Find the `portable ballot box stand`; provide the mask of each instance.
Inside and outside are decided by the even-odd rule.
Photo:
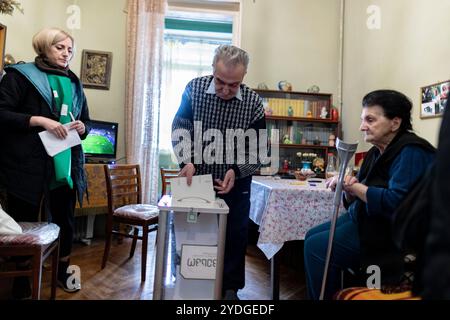
[[[229,209],[224,200],[220,199],[210,202],[200,199],[173,200],[170,195],[166,195],[158,202],[159,214],[153,300],[200,300],[222,299],[222,280],[227,217]]]

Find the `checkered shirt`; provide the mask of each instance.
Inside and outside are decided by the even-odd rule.
[[[238,173],[237,178],[243,178],[252,175],[261,165],[258,157],[258,163],[254,164],[249,163],[248,153],[256,151],[248,148],[248,143],[245,150],[246,155],[244,164],[237,164],[236,157],[236,150],[226,150],[225,146],[227,129],[243,129],[244,131],[248,129],[255,129],[257,133],[259,129],[265,129],[265,125],[264,110],[260,96],[244,84],[240,85],[242,100],[240,100],[235,97],[229,100],[224,100],[213,94],[205,93],[213,80],[213,76],[205,76],[191,80],[188,84],[183,94],[181,104],[172,124],[172,132],[177,129],[184,129],[188,130],[191,136],[192,145],[190,154],[175,154],[181,167],[188,163],[194,163],[196,170],[196,175],[205,174],[212,174],[214,179],[223,179],[227,171],[231,168]],[[202,139],[203,135],[208,129],[217,129],[222,133],[223,141],[223,163],[216,163],[208,164],[203,160],[202,156],[205,149],[211,141],[203,141],[201,150],[195,149],[193,145],[194,139]],[[234,152],[234,163],[226,163],[226,152]],[[172,142],[174,148],[180,143],[188,143],[180,139],[177,140],[173,135]],[[194,126],[195,121],[201,122],[201,126]]]

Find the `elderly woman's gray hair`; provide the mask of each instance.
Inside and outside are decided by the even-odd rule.
[[[51,47],[53,45],[68,38],[70,38],[72,42],[72,48],[73,51],[72,58],[75,51],[75,42],[73,37],[65,31],[61,29],[57,28],[45,28],[40,31],[36,34],[34,36],[32,40],[32,44],[35,51],[37,55],[43,57],[47,55],[47,53]]]
[[[249,61],[249,57],[247,52],[235,46],[231,45],[221,45],[215,49],[215,55],[213,61],[213,67],[215,68],[217,62],[220,60],[227,66],[235,66],[241,63],[244,67],[245,71],[247,71]]]

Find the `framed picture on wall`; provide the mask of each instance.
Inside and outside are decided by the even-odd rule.
[[[7,29],[5,25],[0,24],[0,75],[3,73],[4,63],[5,48],[6,40],[6,33]]]
[[[88,88],[101,89],[105,90],[109,90],[110,84],[111,73],[112,59],[112,53],[110,52],[87,50],[82,50],[81,79],[84,88]]]
[[[423,119],[439,117],[443,115],[448,96],[448,93],[450,85],[450,80],[445,81],[422,87],[421,90],[421,99],[420,118]]]

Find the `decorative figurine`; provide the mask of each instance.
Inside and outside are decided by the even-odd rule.
[[[294,115],[294,111],[291,105],[290,107],[289,105],[288,109],[287,113],[288,111],[288,116],[292,117]]]
[[[269,90],[269,89],[266,83],[262,82],[258,84],[257,89],[262,90]]]
[[[332,120],[337,121],[339,120],[339,113],[337,109],[338,108],[333,107],[331,110],[331,116]]]
[[[325,106],[324,105],[321,109],[320,118],[325,119],[326,119],[328,114],[327,110]]]
[[[311,87],[307,89],[307,92],[310,93],[319,93],[320,89],[317,85],[312,85]]]
[[[313,144],[316,145],[320,145],[321,143],[321,142],[318,136],[317,135],[313,141]]]
[[[336,146],[335,145],[335,138],[336,138],[334,134],[330,134],[332,135],[329,135],[328,141],[328,145],[332,147]]]
[[[301,144],[303,139],[303,130],[302,132],[299,128],[298,132],[296,142],[297,143]]]
[[[292,142],[289,138],[289,134],[288,136],[287,134],[283,136],[283,144],[292,144]]]
[[[324,170],[324,165],[325,163],[323,158],[319,157],[318,157],[313,160],[313,165],[314,169],[313,170],[316,174],[320,174],[324,173],[325,169]]]
[[[285,80],[283,80],[279,82],[278,85],[279,90],[284,91],[292,91],[292,84]]]

